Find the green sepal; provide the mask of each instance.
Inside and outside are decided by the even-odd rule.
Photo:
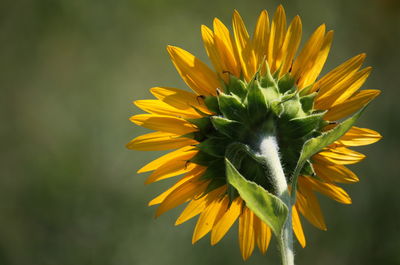
[[[281,96],[281,102],[283,103],[296,97],[296,93],[297,95],[296,91],[292,92],[293,91],[290,91],[286,93]]]
[[[206,180],[215,178],[220,177],[225,177],[225,167],[224,160],[222,159],[217,159],[219,160],[215,160],[208,165],[207,168],[203,174],[200,178],[200,180]]]
[[[284,108],[282,104],[277,100],[275,101],[273,101],[271,105],[270,106],[270,107],[272,111],[277,117],[281,117],[282,113],[284,112]]]
[[[243,126],[241,123],[221,117],[216,116],[212,116],[214,117],[211,117],[211,122],[216,130],[221,133],[229,137],[230,138],[235,139],[237,140],[241,138],[241,134],[243,133]]]
[[[323,115],[324,117],[325,112],[321,113],[319,113],[310,115],[303,117],[295,118],[283,123],[281,127],[282,130],[285,130],[285,134],[290,135],[290,137],[295,138],[299,138],[307,135],[311,133],[311,132],[320,128],[320,125],[323,120]]]
[[[212,179],[210,183],[207,186],[204,192],[204,194],[206,194],[226,184],[226,178],[224,177],[219,177]]]
[[[279,92],[279,90],[275,82],[274,84],[273,84],[269,86],[264,86],[261,80],[260,84],[261,82],[262,91],[268,107],[272,110],[275,115],[279,117],[281,114],[283,110],[283,108],[281,104],[281,96]]]
[[[218,101],[220,110],[225,117],[232,120],[241,121],[246,120],[247,116],[247,114],[245,106],[241,101],[241,100],[238,96],[234,95],[229,95],[222,93],[218,96]]]
[[[220,112],[218,101],[217,97],[213,96],[207,96],[204,98],[204,102],[207,108],[211,111],[219,114]]]
[[[218,157],[212,156],[204,152],[200,151],[193,157],[188,161],[199,165],[206,166],[208,166],[216,160],[218,159]]]
[[[264,75],[260,78],[260,83],[262,87],[271,87],[269,86],[277,87],[277,84],[272,74],[271,73],[267,60],[264,60],[264,67],[266,71]]]
[[[268,108],[267,103],[262,90],[257,80],[253,80],[249,85],[247,96],[246,98],[247,102],[247,106],[249,117],[250,117],[253,122],[258,123],[261,118],[265,117],[268,113]]]
[[[183,135],[182,135],[177,138],[188,138],[193,139],[200,142],[204,140],[205,137],[206,136],[199,131],[197,131],[195,132],[190,133]]]
[[[357,112],[351,117],[339,124],[331,130],[324,132],[320,135],[314,138],[312,138],[306,141],[303,146],[295,169],[292,176],[292,201],[295,202],[296,196],[297,183],[297,179],[304,165],[309,158],[320,151],[325,147],[331,144],[337,140],[345,134],[353,125],[361,115],[367,106],[366,104],[364,107]]]
[[[209,115],[209,114],[202,111],[196,107],[195,106],[191,106],[197,113],[204,117]]]
[[[225,153],[225,150],[227,146],[231,141],[230,139],[217,137],[209,137],[209,138],[197,145],[197,148],[202,151],[213,156],[218,157],[223,157]]]
[[[284,108],[284,110],[281,116],[282,118],[287,120],[299,117],[305,116],[305,114],[303,111],[299,96],[296,92],[291,98],[282,102],[282,104]]]
[[[280,117],[284,110],[284,108],[281,103],[281,97],[279,93],[278,88],[274,86],[272,86],[265,88],[263,86],[263,93],[268,106],[277,117]]]
[[[269,65],[268,64],[266,60],[265,59],[264,65],[266,72],[264,75],[259,78],[259,84],[262,89],[266,103],[269,109],[271,109],[276,116],[280,116],[283,110],[282,106],[280,106],[280,94],[279,90],[278,85],[270,71]]]
[[[279,78],[282,67],[282,63],[280,66],[272,75],[274,79],[274,80],[278,80]]]
[[[200,132],[205,133],[210,130],[211,127],[212,129],[212,123],[211,125],[210,117],[208,116],[204,117],[195,119],[185,119],[189,122],[193,124],[198,128]]]
[[[278,82],[278,87],[281,94],[282,92],[282,94],[293,89],[295,84],[295,79],[288,73],[287,72]]]
[[[276,86],[272,86],[266,87],[262,86],[263,89],[262,90],[266,101],[269,107],[270,106],[271,106],[273,102],[279,102],[280,100],[280,94],[277,87]]]
[[[316,92],[309,94],[305,96],[300,97],[300,101],[302,106],[303,111],[308,114],[312,112],[314,105],[314,100],[317,94],[318,93],[314,93]]]
[[[247,92],[246,83],[235,76],[234,75],[230,75],[230,78],[229,83],[227,86],[227,92],[233,93],[234,94],[243,99],[246,96]]]
[[[243,177],[227,158],[225,159],[227,180],[238,192],[241,198],[246,202],[246,206],[271,228],[275,235],[279,238],[282,234],[283,228],[288,217],[288,208],[282,200],[267,191],[262,187],[251,181],[249,181]]]
[[[313,86],[313,85],[314,84],[310,85],[300,90],[299,94],[301,95],[299,96],[304,96],[309,94]]]

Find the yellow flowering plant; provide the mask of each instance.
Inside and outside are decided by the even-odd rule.
[[[234,10],[232,23],[233,35],[220,20],[214,18],[213,29],[202,25],[201,32],[206,52],[214,67],[214,71],[186,50],[168,45],[167,50],[179,74],[193,92],[167,87],[155,87],[150,90],[156,99],[135,101],[136,106],[147,112],[130,118],[133,123],[157,131],[134,138],[127,146],[131,150],[174,150],[142,167],[138,172],[152,172],[146,181],[148,183],[183,175],[174,185],[151,201],[148,205],[158,205],[156,216],[187,202],[186,207],[176,221],[176,226],[199,215],[192,239],[193,244],[210,232],[212,246],[220,241],[235,222],[239,219],[239,244],[243,259],[248,259],[256,245],[263,254],[267,250],[272,234],[278,239],[282,257],[282,265],[294,264],[293,245],[293,231],[302,248],[306,243],[299,213],[319,229],[326,230],[326,225],[315,193],[319,192],[341,203],[351,204],[350,196],[336,183],[357,183],[358,177],[345,166],[356,163],[366,158],[363,154],[353,151],[347,147],[372,144],[381,138],[380,134],[372,130],[353,126],[369,102],[381,93],[374,89],[360,89],[371,72],[371,67],[361,68],[366,54],[354,56],[319,79],[320,73],[327,59],[333,38],[333,31],[326,32],[326,26],[322,25],[317,28],[299,52],[302,30],[301,18],[296,15],[287,28],[285,10],[279,5],[270,24],[268,12],[262,10],[251,38],[238,12]]]

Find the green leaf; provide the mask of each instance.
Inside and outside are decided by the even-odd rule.
[[[311,177],[315,176],[315,172],[312,164],[309,160],[307,160],[304,165],[301,171],[301,175],[311,176]]]
[[[261,157],[257,156],[257,154],[251,150],[251,149],[248,145],[238,142],[233,142],[226,148],[225,157],[227,157],[236,168],[240,168],[241,164],[242,161],[244,157],[248,156],[254,160],[255,161],[261,164],[264,164],[264,159]]]
[[[247,180],[241,175],[228,159],[225,159],[226,169],[226,173],[228,181],[239,193],[241,198],[246,202],[246,206],[251,210],[263,221],[267,223],[277,237],[280,237],[288,215],[288,208],[283,201],[274,195],[268,192],[263,188],[255,183]]]
[[[293,203],[295,202],[297,185],[297,179],[304,165],[309,158],[320,151],[325,147],[331,144],[337,140],[345,134],[353,125],[361,115],[365,109],[367,105],[360,110],[351,117],[330,130],[321,134],[322,135],[310,139],[304,143],[300,156],[293,174],[292,180],[292,199]]]

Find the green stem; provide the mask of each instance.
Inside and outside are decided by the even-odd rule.
[[[287,181],[280,161],[279,152],[279,148],[275,136],[267,135],[262,141],[260,145],[260,152],[262,156],[263,156],[268,167],[270,176],[274,186],[276,195],[287,205],[288,209],[288,216],[279,239],[278,238],[282,260],[282,265],[294,265],[293,239],[292,216],[292,206],[290,197],[288,189]]]
[[[293,237],[292,218],[292,213],[290,204],[289,200],[287,204],[287,202],[281,198],[288,206],[289,211],[288,213],[288,217],[284,226],[282,234],[280,239],[279,240],[280,251],[282,256],[282,264],[285,265],[294,265],[293,241]],[[290,200],[290,197],[287,193],[287,199]]]

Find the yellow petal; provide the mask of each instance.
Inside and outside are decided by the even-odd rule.
[[[130,121],[140,126],[157,131],[168,132],[176,134],[184,135],[199,130],[195,126],[184,119],[170,116],[163,115],[145,114],[140,114],[130,117]]]
[[[205,210],[201,214],[196,224],[192,239],[192,244],[193,244],[203,237],[209,232],[210,232],[212,228],[214,225],[215,220],[218,219],[218,215],[221,215],[222,212],[221,209],[226,210],[227,202],[228,198],[225,198],[225,200],[220,198],[215,200],[209,204]]]
[[[330,149],[325,149],[312,157],[318,161],[324,161],[330,164],[345,165],[358,163],[359,162],[365,158],[365,155],[364,155],[353,150],[351,150],[345,147],[338,147]]]
[[[188,181],[183,184],[167,196],[157,209],[156,214],[156,218],[165,212],[170,210],[203,193],[210,181],[204,181],[202,182],[195,179],[194,180]]]
[[[334,106],[344,102],[352,95],[364,84],[366,80],[369,76],[372,70],[372,67],[367,67],[362,70],[358,72],[354,76],[348,83],[352,85],[347,85],[345,89],[341,90],[339,90],[338,95],[338,96],[332,106]]]
[[[175,88],[161,87],[154,87],[150,89],[150,90],[153,95],[160,100],[175,108],[180,110],[191,111],[195,108],[207,114],[213,114],[207,108],[204,103],[204,100],[196,94]]]
[[[186,138],[172,133],[160,132],[154,132],[139,136],[130,141],[126,146],[129,149],[144,151],[159,151],[163,150],[176,149],[184,146],[195,145],[199,143],[193,139]]]
[[[201,28],[202,37],[204,45],[206,52],[218,74],[222,77],[226,79],[227,76],[222,74],[225,68],[223,64],[223,61],[221,61],[218,50],[215,43],[214,38],[214,34],[211,29],[210,29],[204,25],[202,25]]]
[[[268,248],[271,238],[271,234],[272,236],[271,230],[268,226],[267,224],[266,224],[255,215],[254,216],[254,222],[255,238],[257,245],[260,250],[262,254],[265,254]]]
[[[197,58],[188,52],[180,48],[173,46],[168,46],[167,49],[171,58],[171,59],[180,75],[187,85],[200,95],[216,95],[216,89],[221,86],[215,73],[211,70],[202,62]]]
[[[280,73],[280,77],[281,77],[287,73],[290,69],[292,65],[294,57],[300,44],[302,32],[302,25],[301,20],[299,16],[296,16],[292,21],[287,31],[283,45],[281,51],[282,64],[279,67],[281,68]]]
[[[322,230],[327,230],[323,215],[317,198],[306,181],[305,182],[305,177],[301,176],[298,180],[299,182],[298,186],[299,186],[297,195],[296,207],[297,205],[298,209],[308,221],[316,227]]]
[[[138,100],[134,102],[136,106],[149,113],[159,115],[168,115],[186,118],[201,118],[202,116],[197,112],[193,109],[182,110],[178,109],[175,108],[159,100]]]
[[[149,176],[145,182],[145,184],[149,184],[161,180],[173,177],[190,172],[193,170],[198,170],[198,168],[202,166],[193,163],[189,163],[188,160],[192,158],[195,155],[196,151],[191,151],[193,152],[187,152],[186,156],[182,156],[177,160],[172,163],[168,163],[161,166]]]
[[[295,206],[293,206],[292,209],[292,218],[293,230],[295,234],[298,241],[303,248],[306,246],[306,241],[303,230],[299,215]]]
[[[189,220],[204,211],[205,208],[212,202],[221,196],[221,187],[208,193],[200,198],[196,198],[191,201],[180,215],[177,220],[176,219],[175,225],[179,225]]]
[[[304,75],[301,79],[299,84],[299,88],[304,88],[309,86],[313,84],[319,75],[327,59],[331,46],[333,38],[333,31],[329,31],[325,36],[320,50],[317,55],[312,67],[308,71],[304,73]]]
[[[314,163],[313,167],[318,177],[319,177],[328,182],[350,183],[358,182],[359,180],[355,173],[350,170],[344,166],[342,165],[334,165]]]
[[[215,18],[213,22],[214,36],[215,43],[217,48],[219,52],[219,56],[224,63],[223,65],[227,68],[223,69],[229,72],[237,77],[241,77],[240,76],[241,69],[235,44],[233,39],[230,34],[228,29],[226,27],[219,19]]]
[[[307,42],[294,62],[291,74],[295,77],[296,81],[305,77],[302,75],[311,69],[321,49],[321,47],[325,38],[325,23],[317,28]]]
[[[344,102],[352,95],[363,85],[370,73],[372,69],[371,67],[367,67],[360,71],[355,72],[336,84],[326,93],[322,96],[318,96],[315,103],[315,109],[328,109],[334,106]]]
[[[312,189],[317,191],[341,203],[346,204],[351,204],[352,202],[350,196],[341,188],[333,184],[328,183],[324,183],[315,179],[311,178],[306,178],[307,183],[312,187]]]
[[[193,146],[186,146],[184,147],[179,149],[172,152],[166,154],[158,158],[147,164],[137,171],[137,173],[141,173],[155,170],[161,166],[162,166],[175,160],[181,160],[181,156],[186,157],[188,151],[193,151]]]
[[[259,66],[262,62],[262,60],[266,54],[268,45],[269,31],[270,33],[269,22],[269,18],[267,10],[263,10],[260,14],[260,15],[257,21],[252,41],[256,59],[256,66]]]
[[[357,92],[352,96],[344,102],[335,106],[330,109],[324,117],[324,119],[329,120],[338,120],[347,116],[357,111],[380,94],[380,90],[369,89],[367,90],[362,90]]]
[[[246,260],[250,257],[254,249],[254,215],[252,211],[246,207],[244,207],[243,212],[240,216],[239,219],[239,244],[243,259]]]
[[[211,245],[214,245],[218,243],[224,236],[240,215],[242,207],[242,201],[239,197],[232,202],[232,203],[229,208],[216,224],[214,226],[212,230],[211,237]]]
[[[348,132],[339,139],[338,143],[348,146],[359,146],[368,145],[376,142],[380,140],[382,137],[379,133],[373,130],[365,128],[361,128],[353,126]]]
[[[171,187],[167,190],[153,199],[149,202],[148,206],[151,206],[162,203],[169,194],[170,194],[184,183],[190,180],[198,179],[203,173],[204,173],[205,169],[200,167],[195,170],[192,171],[187,174],[177,182]]]
[[[366,56],[365,54],[360,54],[348,60],[334,69],[324,76],[317,82],[313,86],[311,92],[319,91],[318,93],[318,97],[322,96],[326,93],[337,83],[341,81],[358,70],[361,66]]]
[[[272,72],[275,72],[279,66],[281,62],[282,58],[281,59],[282,54],[280,53],[283,42],[284,42],[286,30],[286,16],[283,6],[279,5],[275,13],[272,21],[270,34],[269,39],[267,59],[270,66]]]
[[[236,45],[238,52],[242,70],[243,75],[248,82],[251,79],[255,72],[256,71],[255,58],[254,52],[252,48],[252,44],[250,40],[249,35],[241,17],[239,13],[235,9],[233,16],[233,21],[232,21],[235,40]]]

